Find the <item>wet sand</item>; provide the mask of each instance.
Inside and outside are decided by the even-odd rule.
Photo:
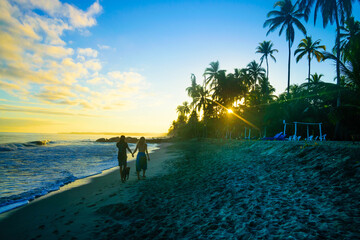
[[[344,142],[307,143],[303,142],[192,140],[193,141],[161,144],[160,150],[152,153],[146,180],[138,181],[132,165],[130,181],[124,184],[120,182],[118,170],[92,179],[90,183],[43,198],[2,217],[0,239],[180,239],[320,239],[355,239],[360,237],[360,145]]]

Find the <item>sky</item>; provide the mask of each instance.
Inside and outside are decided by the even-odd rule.
[[[287,85],[287,68],[288,50],[285,35],[278,36],[278,30],[266,36],[267,30],[263,26],[267,13],[273,9],[274,1],[265,0],[209,1],[185,0],[181,1],[149,0],[88,0],[70,1],[48,0],[0,0],[0,132],[36,132],[47,133],[70,132],[142,132],[163,133],[167,132],[173,120],[177,118],[176,107],[186,101],[191,101],[184,89],[191,85],[190,77],[193,72],[197,78],[197,82],[202,84],[204,71],[211,61],[219,61],[220,67],[230,73],[236,68],[243,68],[253,60],[259,61],[261,55],[254,52],[261,41],[271,40],[279,51],[275,54],[276,62],[269,60],[269,80],[276,90],[276,94],[284,92]],[[308,23],[303,22],[313,40],[321,39],[321,43],[331,50],[335,41],[335,27],[330,25],[324,29],[320,17],[315,26],[312,18]],[[291,84],[302,84],[307,76],[307,61],[303,59],[296,63],[294,56],[291,60]],[[335,68],[333,61],[318,63],[312,60],[312,73],[324,74],[323,81],[334,82]],[[356,1],[353,6],[353,14],[356,20],[360,20],[360,4]],[[292,53],[304,35],[296,30]]]

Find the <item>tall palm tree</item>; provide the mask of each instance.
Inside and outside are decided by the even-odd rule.
[[[302,39],[300,43],[294,53],[295,57],[297,54],[296,61],[297,63],[304,56],[307,54],[308,60],[308,82],[310,82],[311,64],[311,58],[315,56],[318,62],[322,61],[324,58],[324,54],[319,51],[316,49],[321,49],[326,50],[326,48],[324,45],[320,45],[320,40],[315,40],[317,41],[313,42],[311,36],[307,36],[306,38]]]
[[[267,33],[267,36],[271,32],[275,31],[280,25],[281,27],[279,33],[280,36],[285,29],[286,31],[286,39],[288,42],[289,53],[288,60],[288,84],[287,91],[289,95],[290,79],[290,67],[291,51],[291,47],[294,41],[295,33],[294,25],[306,36],[306,30],[302,23],[298,20],[305,16],[299,8],[297,4],[293,5],[291,0],[282,0],[278,1],[274,4],[274,7],[280,7],[280,11],[275,10],[271,11],[267,14],[268,19],[265,21],[264,26],[265,27],[269,26],[270,27]]]
[[[267,69],[266,70],[267,74],[267,78],[268,78],[269,72],[268,60],[268,56],[270,56],[276,63],[276,59],[273,55],[274,52],[278,52],[278,50],[277,49],[273,49],[273,43],[270,41],[264,41],[261,43],[259,43],[259,45],[256,49],[256,53],[260,53],[263,54],[260,59],[260,64],[261,66],[265,57]]]
[[[251,81],[253,88],[253,90],[256,84],[262,76],[265,76],[265,69],[261,67],[262,66],[255,61],[251,61],[247,66],[248,73],[251,79]]]
[[[323,27],[325,28],[328,23],[333,24],[335,21],[336,27],[336,44],[335,42],[336,50],[336,67],[337,85],[340,86],[340,79],[341,81],[340,72],[340,27],[345,21],[347,19],[351,16],[352,12],[352,3],[356,0],[298,0],[300,8],[305,9],[305,14],[306,14],[305,18],[307,21],[310,11],[310,10],[315,2],[314,23],[315,25],[317,18],[317,14],[320,9],[323,21]],[[338,108],[341,104],[340,97],[340,91],[339,93],[337,103]]]
[[[186,90],[188,94],[188,96],[192,98],[192,103],[189,105],[192,107],[194,103],[195,98],[197,97],[199,93],[199,89],[201,86],[196,83],[196,76],[193,74],[191,74],[191,86],[187,88],[186,89]]]
[[[205,79],[205,86],[210,83],[211,83],[211,87],[213,87],[213,85],[216,85],[216,74],[218,74],[219,68],[219,61],[215,61],[217,62],[212,62],[210,63],[210,67],[206,68],[204,73]]]
[[[341,39],[340,43],[341,55],[342,53],[341,60],[346,61],[348,56],[351,55],[350,51],[349,51],[352,46],[353,48],[353,44],[360,44],[360,23],[359,21],[355,21],[354,17],[349,17],[345,22],[345,26],[341,26],[340,41]]]

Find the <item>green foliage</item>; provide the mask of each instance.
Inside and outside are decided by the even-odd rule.
[[[320,45],[320,40],[313,42],[310,36],[302,40],[295,52],[298,62],[302,57],[307,55],[309,67],[308,81],[298,85],[290,85],[289,75],[287,91],[277,96],[273,95],[275,91],[268,78],[268,55],[275,61],[273,53],[277,51],[270,41],[264,41],[257,47],[256,52],[262,54],[260,65],[254,61],[250,62],[246,68],[236,68],[232,74],[220,69],[218,61],[210,63],[203,74],[205,78],[203,86],[196,83],[196,78],[194,74],[191,75],[191,84],[186,90],[192,101],[190,105],[186,102],[177,107],[178,117],[172,124],[169,130],[169,135],[186,138],[242,138],[247,137],[251,128],[251,135],[260,138],[266,135],[272,136],[283,130],[283,119],[287,122],[311,122],[322,123],[322,130],[331,139],[350,140],[360,135],[360,23],[353,18],[348,18],[351,14],[351,6],[352,0],[299,0],[294,4],[289,0],[283,0],[275,3],[274,7],[280,7],[280,11],[275,10],[270,12],[264,26],[269,26],[268,34],[280,27],[279,36],[285,30],[286,38],[289,43],[289,52],[288,75],[290,71],[290,60],[291,46],[294,40],[295,26],[305,34],[306,30],[299,20],[303,16],[307,22],[311,8],[315,3],[315,21],[317,12],[321,10],[324,26],[336,20],[337,28],[336,54],[318,51],[319,48],[325,50],[325,46]],[[322,59],[335,61],[337,66],[337,85],[322,81],[323,75],[318,73],[310,74],[310,60],[315,56],[319,62]],[[307,128],[299,128],[296,135],[307,136]],[[309,126],[310,135],[318,134],[318,129]],[[265,58],[267,66],[266,71],[260,66]],[[307,143],[303,148],[314,147]],[[294,130],[286,129],[291,134]],[[335,133],[335,129],[341,133]]]

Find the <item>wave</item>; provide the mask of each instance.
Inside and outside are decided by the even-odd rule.
[[[27,147],[32,147],[43,146],[55,143],[54,141],[46,140],[40,140],[38,141],[34,141],[23,143],[10,143],[0,144],[0,152],[4,152],[11,151],[21,150]]]
[[[9,196],[10,197],[4,197],[0,198],[0,213],[2,213],[18,207],[24,205],[29,202],[39,197],[47,194],[50,192],[58,190],[63,186],[69,183],[73,182],[78,179],[78,178],[74,176],[68,171],[63,171],[59,174],[63,174],[66,175],[64,178],[56,180],[55,182],[47,184],[46,186],[39,188],[33,189],[29,191],[21,193],[21,194]]]

